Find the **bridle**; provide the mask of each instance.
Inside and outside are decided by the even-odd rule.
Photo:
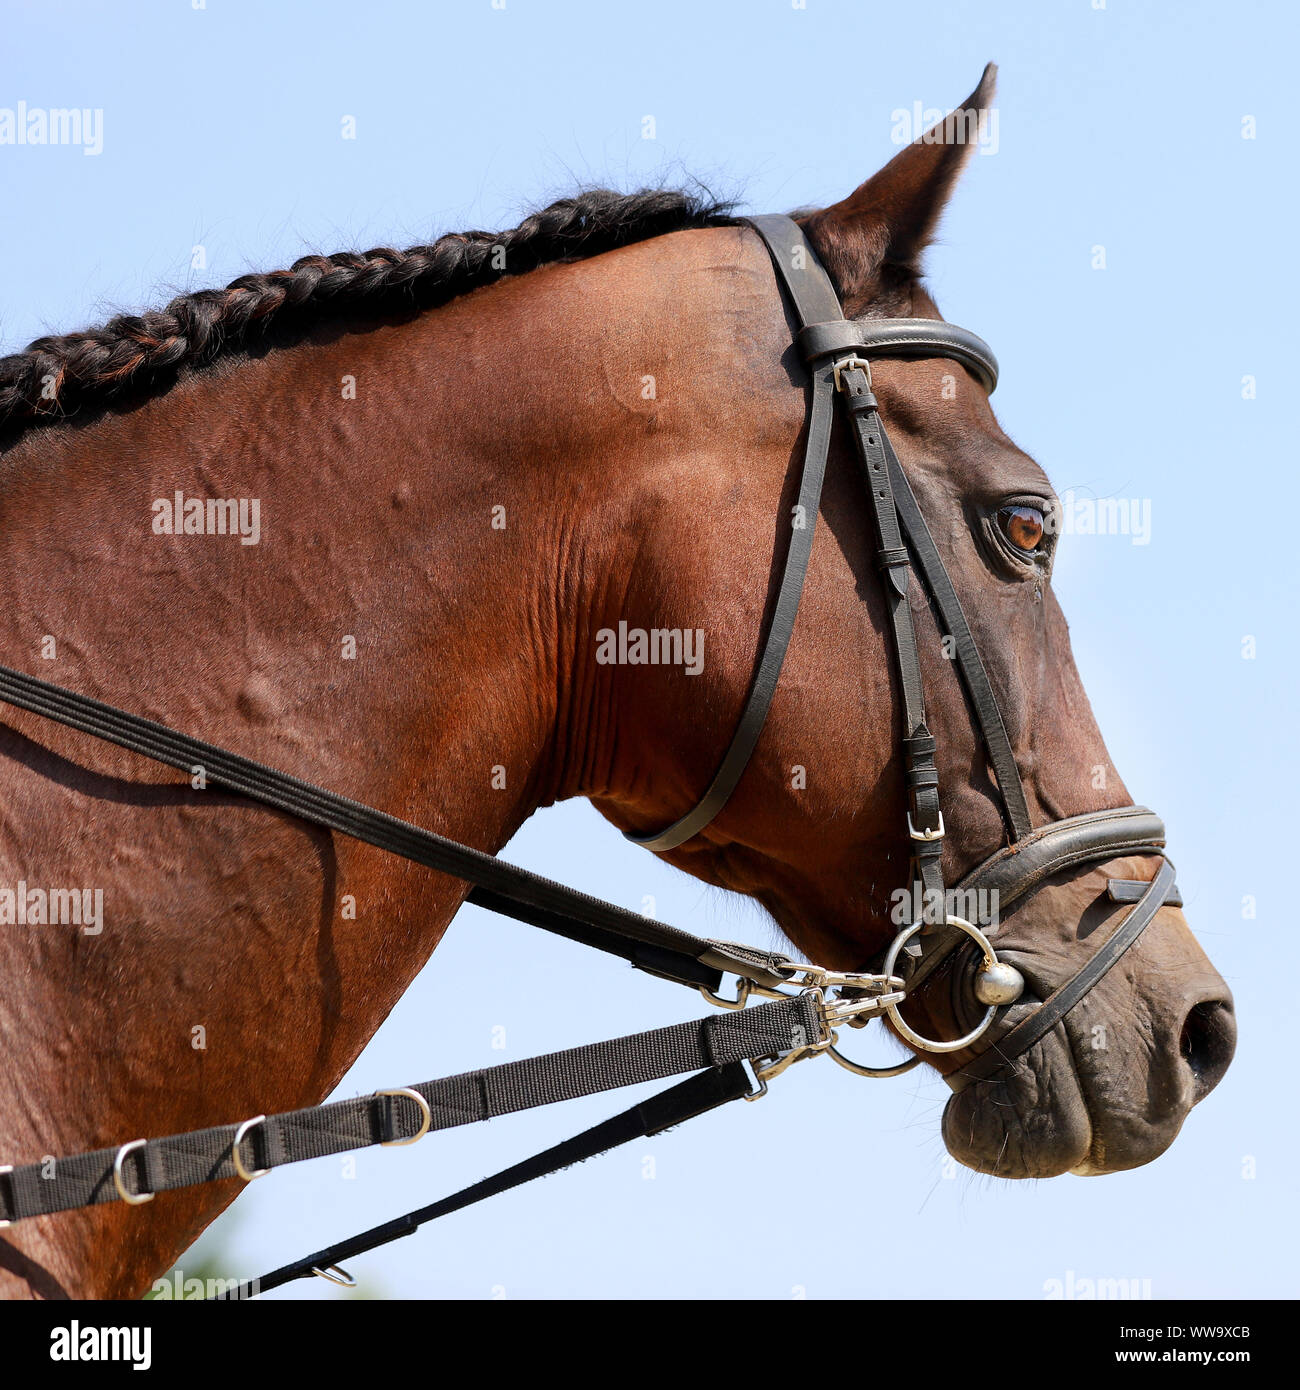
[[[987,1010],[978,1025],[963,1037],[942,1042],[922,1037],[903,1020],[895,1003],[885,1007],[898,1031],[915,1046],[935,1053],[967,1050],[983,1039],[982,1055],[946,1078],[954,1091],[997,1075],[1048,1032],[1109,971],[1176,891],[1172,866],[1163,857],[1164,826],[1150,811],[1138,806],[1086,813],[1035,830],[1002,713],[954,586],[886,433],[871,384],[872,357],[947,358],[957,361],[991,394],[998,380],[998,361],[982,338],[950,324],[924,319],[846,320],[833,284],[800,226],[787,216],[771,215],[746,219],[763,240],[799,326],[795,340],[812,380],[798,512],[808,524],[791,532],[774,612],[753,684],[732,740],[711,783],[696,806],[661,832],[627,837],[652,851],[670,850],[695,836],[720,813],[741,779],[765,722],[791,636],[810,557],[830,446],[834,400],[842,401],[870,505],[904,716],[902,746],[913,879],[922,886],[923,918],[895,936],[880,970],[889,977],[915,937],[905,991],[912,994],[966,940],[974,941],[984,959],[972,991]],[[1019,971],[999,961],[985,934],[965,919],[944,914],[945,891],[941,863],[946,830],[940,805],[935,741],[926,724],[923,680],[908,593],[912,577],[918,577],[942,627],[953,641],[964,692],[989,754],[1010,844],[968,874],[959,889],[998,888],[1000,905],[1010,905],[1057,872],[1090,862],[1141,853],[1161,856],[1155,879],[1134,891],[1132,881],[1111,881],[1114,900],[1135,902],[1134,909],[1078,972],[1013,1029],[988,1034],[1000,1010],[1015,1004],[1024,987]],[[917,1056],[896,1068],[859,1070],[866,1074],[895,1074],[919,1063]]]
[[[656,852],[677,847],[711,823],[733,795],[761,733],[790,640],[811,553],[837,400],[841,403],[869,498],[904,718],[902,748],[913,881],[923,889],[923,916],[897,934],[876,971],[834,972],[770,951],[700,937],[588,896],[287,774],[99,701],[0,665],[0,700],[159,761],[328,830],[347,835],[471,884],[468,901],[621,957],[653,975],[700,990],[726,1013],[476,1072],[166,1138],[143,1140],[22,1167],[0,1164],[0,1224],[109,1201],[143,1204],[161,1190],[235,1177],[251,1182],[279,1165],[377,1143],[411,1143],[428,1132],[604,1090],[691,1072],[697,1074],[595,1128],[459,1193],[291,1264],[222,1297],[243,1297],[311,1274],[346,1282],[340,1261],[412,1232],[428,1220],[740,1098],[755,1099],[791,1064],[824,1051],[860,1076],[889,1076],[922,1060],[876,1069],[851,1061],[837,1047],[838,1029],[886,1013],[900,1034],[922,1051],[976,1053],[948,1082],[954,1089],[999,1080],[1108,973],[1165,904],[1179,902],[1160,820],[1141,806],[1106,809],[1034,828],[1004,720],[961,604],[880,418],[869,366],[874,357],[953,359],[991,393],[997,382],[997,362],[982,339],[945,323],[920,319],[846,320],[829,277],[798,225],[785,216],[748,219],[768,250],[799,325],[796,341],[811,381],[799,502],[806,525],[791,530],[772,617],[753,682],[730,744],[700,803],[664,830],[628,838]],[[1024,981],[972,922],[947,913],[941,860],[946,831],[908,592],[919,581],[954,647],[962,684],[996,779],[1009,842],[960,880],[959,890],[995,889],[1004,908],[1074,866],[1130,855],[1158,857],[1151,881],[1110,880],[1110,898],[1131,908],[1078,971],[1029,1012],[1011,1021]],[[980,953],[979,969],[964,976],[985,1014],[968,1035],[947,1041],[922,1037],[898,1010],[968,940]],[[724,972],[739,977],[735,998],[720,995]]]

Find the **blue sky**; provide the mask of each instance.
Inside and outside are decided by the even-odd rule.
[[[791,1070],[760,1104],[738,1106],[454,1217],[353,1267],[371,1293],[437,1297],[1042,1297],[1050,1279],[1149,1278],[1154,1296],[1295,1296],[1296,1130],[1288,1076],[1298,932],[1285,900],[1296,778],[1293,520],[1296,516],[1294,178],[1291,139],[1296,16],[1291,4],[1030,2],[908,5],[667,0],[621,5],[544,0],[449,0],[442,4],[68,3],[6,1],[0,105],[102,109],[103,149],[0,146],[0,350],[305,253],[421,241],[457,227],[513,225],[525,209],[586,182],[634,187],[693,178],[759,212],[836,201],[890,157],[894,111],[955,105],[992,58],[1001,64],[997,151],[973,158],[930,259],[932,287],[946,316],[988,338],[1002,362],[998,417],[1065,494],[1150,501],[1149,544],[1122,535],[1065,537],[1053,580],[1070,621],[1076,658],[1113,757],[1134,796],[1165,816],[1190,922],[1236,994],[1242,1041],[1227,1079],[1154,1166],[1105,1178],[1008,1185],[946,1163],[937,1125],[947,1091],[931,1073],[868,1083],[819,1061]],[[699,1015],[703,1001],[558,940],[468,909],[339,1089],[345,1095],[496,1063],[491,1030],[506,1025],[509,1056],[521,1056]],[[250,1276],[461,1186],[632,1103],[626,1092],[360,1155],[354,1181],[331,1159],[280,1172],[251,1188],[204,1240],[234,1275]],[[758,909],[658,865],[581,804],[542,812],[506,847],[505,857],[637,909],[651,895],[660,916],[705,935],[770,940]],[[336,1297],[315,1280],[289,1296]]]

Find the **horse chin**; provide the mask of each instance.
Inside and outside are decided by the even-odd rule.
[[[1157,1117],[1149,1113],[1137,1098],[1125,1095],[1126,1079],[1077,1063],[1072,1044],[1057,1031],[1040,1042],[1007,1079],[973,1084],[949,1099],[942,1120],[943,1138],[951,1156],[978,1173],[1004,1178],[1046,1178],[1065,1174],[1096,1176],[1139,1167],[1161,1156],[1176,1137],[1195,1098],[1180,1095]]]
[[[1008,1080],[972,1085],[950,1097],[942,1117],[942,1135],[949,1154],[978,1173],[1004,1178],[1045,1178],[1076,1171],[1105,1171],[1095,1165],[1093,1125],[1069,1046],[1058,1034],[1045,1039],[1035,1050],[1032,1067],[1019,1067]]]

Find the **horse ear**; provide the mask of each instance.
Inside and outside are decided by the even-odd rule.
[[[971,96],[937,125],[901,150],[888,164],[845,199],[800,221],[837,285],[847,313],[851,317],[893,284],[919,275],[920,255],[932,238],[939,217],[980,132],[995,92],[997,68],[990,62]]]

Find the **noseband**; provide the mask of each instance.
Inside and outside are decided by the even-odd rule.
[[[899,933],[883,959],[882,974],[891,976],[904,951],[912,961],[903,988],[911,995],[963,941],[973,940],[985,957],[973,991],[986,1010],[980,1024],[965,1037],[944,1042],[923,1038],[902,1020],[897,1003],[885,1009],[903,1036],[925,1051],[963,1051],[982,1039],[979,1056],[946,1079],[953,1090],[996,1077],[1052,1028],[1117,962],[1176,891],[1172,866],[1164,857],[1164,826],[1157,816],[1139,806],[1091,812],[1034,829],[1005,721],[954,586],[883,426],[871,380],[872,358],[948,358],[959,362],[990,393],[997,387],[998,362],[982,338],[947,323],[918,319],[846,320],[832,282],[800,227],[787,216],[760,216],[748,220],[766,246],[799,326],[795,341],[810,374],[811,391],[798,511],[807,524],[792,531],[771,622],[753,683],[729,747],[699,803],[665,830],[627,837],[654,852],[675,848],[695,836],[718,815],[738,785],[764,725],[791,637],[811,553],[830,444],[836,398],[842,403],[870,504],[904,717],[903,758],[912,877],[922,887],[923,919]],[[1020,973],[999,960],[984,934],[963,919],[944,916],[942,854],[945,837],[933,738],[926,722],[923,680],[908,594],[913,579],[919,580],[944,631],[952,638],[964,693],[992,764],[1009,843],[962,879],[960,889],[997,889],[1001,906],[1022,898],[1064,869],[1127,855],[1150,854],[1161,860],[1150,884],[1111,881],[1112,900],[1135,904],[1082,968],[1012,1028],[1005,1016],[1024,988]],[[918,1057],[883,1075],[916,1065]]]

